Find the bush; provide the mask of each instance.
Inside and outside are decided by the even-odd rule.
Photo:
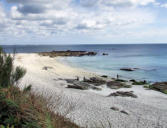
[[[26,71],[26,70],[20,67],[16,67],[15,69],[13,64],[14,58],[14,54],[12,57],[10,54],[6,54],[0,46],[0,86],[3,87],[7,87],[9,86],[18,84],[19,80],[25,75]]]
[[[0,128],[79,128],[79,127],[64,117],[54,113],[48,108],[48,103],[49,101],[45,99],[41,96],[38,96],[31,93],[31,88],[32,86],[30,85],[23,89],[23,91],[22,91],[16,86],[21,78],[25,75],[26,71],[26,70],[20,67],[13,67],[14,55],[13,58],[10,54],[6,54],[0,47]]]

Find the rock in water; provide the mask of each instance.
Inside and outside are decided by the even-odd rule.
[[[119,70],[128,71],[135,71],[135,69],[131,68],[122,68]]]
[[[68,50],[66,51],[59,51],[45,52],[40,52],[39,55],[46,56],[54,57],[61,56],[94,56],[98,53],[94,52],[80,51],[72,51]]]
[[[125,91],[118,91],[114,93],[112,93],[108,96],[110,97],[111,96],[115,96],[128,97],[137,98],[137,95],[133,94],[133,92],[131,91],[128,92],[128,91],[123,92]]]
[[[106,56],[108,55],[108,53],[104,53],[101,55]]]

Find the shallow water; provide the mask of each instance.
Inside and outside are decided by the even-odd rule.
[[[43,52],[41,51],[63,50],[77,50],[94,51],[98,53],[98,55],[96,56],[73,57],[65,57],[61,58],[61,61],[65,61],[65,62],[70,64],[73,66],[81,67],[81,68],[103,74],[109,75],[113,77],[114,77],[118,74],[123,77],[129,79],[147,80],[152,82],[159,81],[167,81],[167,44],[136,44],[134,45],[37,45],[33,46],[31,45],[3,46],[7,52],[11,52],[15,48],[17,52],[22,53]],[[120,68],[124,68],[122,67],[136,68],[140,68],[137,70],[132,72],[120,71]],[[107,53],[110,55],[106,56],[102,56],[102,53]]]

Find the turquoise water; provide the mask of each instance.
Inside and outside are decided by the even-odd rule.
[[[77,50],[94,51],[98,53],[97,56],[72,57],[66,57],[61,59],[61,60],[74,66],[80,67],[90,71],[93,71],[101,74],[110,75],[110,76],[114,77],[118,74],[125,78],[131,79],[146,80],[154,82],[159,81],[167,81],[167,44],[138,44],[134,45],[34,45],[30,45],[24,46],[26,45],[7,46],[3,46],[7,52],[12,52],[12,49],[15,48],[17,52],[25,53],[40,52],[44,51],[61,50]],[[120,68],[125,68],[123,67],[132,68],[138,68],[140,69],[132,72],[121,71]],[[102,56],[102,53],[107,53],[110,55],[106,56]]]

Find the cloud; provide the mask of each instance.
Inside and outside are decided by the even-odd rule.
[[[43,37],[44,36],[56,36],[60,34],[66,35],[67,34],[72,33],[76,34],[81,33],[87,33],[88,35],[91,33],[95,35],[98,34],[110,33],[113,34],[120,34],[131,29],[134,29],[142,27],[146,25],[151,24],[155,21],[155,17],[154,13],[151,9],[147,9],[147,5],[150,5],[156,2],[155,0],[5,0],[10,4],[9,8],[10,8],[9,12],[2,11],[5,16],[4,21],[0,20],[0,27],[4,26],[5,30],[3,31],[6,33],[12,33],[17,36],[27,36],[31,37],[31,35],[35,35]],[[0,11],[0,19],[1,17],[1,9]]]
[[[34,14],[38,13],[36,14],[40,13],[44,13],[46,9],[47,8],[43,5],[40,5],[40,6],[37,4],[27,4],[29,5],[25,4],[27,5],[21,5],[17,7],[19,8],[17,8],[20,13],[26,14],[31,13],[36,13]]]
[[[159,5],[164,8],[167,8],[167,3],[163,4]]]

